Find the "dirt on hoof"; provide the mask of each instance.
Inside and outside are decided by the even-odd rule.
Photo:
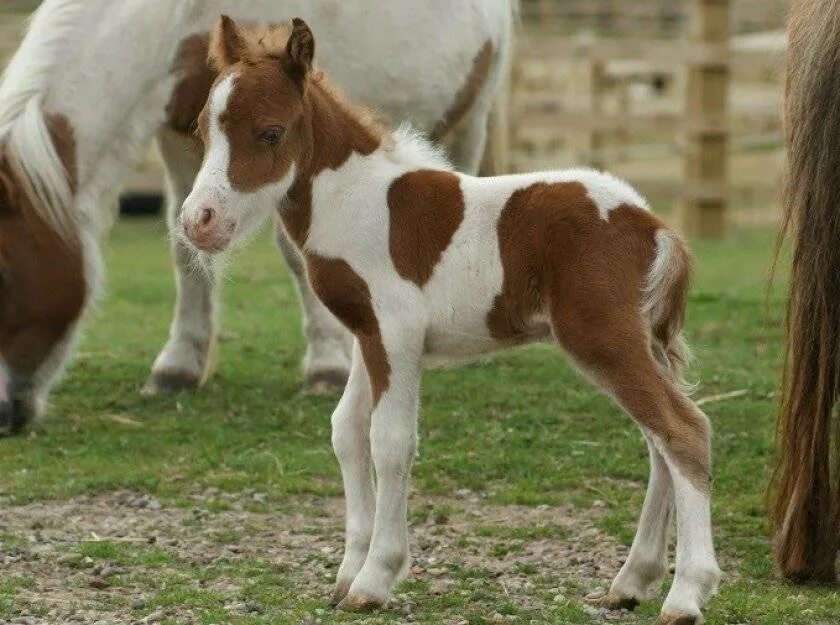
[[[610,610],[625,610],[632,611],[639,605],[639,601],[634,597],[622,597],[609,592],[604,594],[598,594],[587,598],[590,604]]]
[[[681,614],[671,614],[663,613],[658,617],[656,624],[659,625],[700,625],[705,621],[702,617],[697,615]]]
[[[0,568],[3,572],[0,599],[0,623],[121,625],[172,622],[186,625],[251,619],[255,622],[333,622],[328,602],[343,551],[343,500],[300,495],[271,501],[261,492],[224,493],[213,487],[178,501],[178,506],[165,505],[153,496],[131,491],[110,492],[71,499],[0,507]],[[464,614],[485,615],[493,622],[508,622],[512,613],[538,619],[564,608],[588,612],[595,622],[625,620],[629,615],[587,605],[583,597],[593,589],[608,584],[621,565],[627,550],[596,528],[594,512],[566,507],[493,506],[470,494],[459,493],[457,497],[411,497],[410,538],[412,564],[407,581],[400,585],[383,609],[368,617],[371,623],[392,623],[396,612],[408,621],[441,616],[435,623],[465,623]],[[352,607],[368,607],[367,601],[353,599]]]
[[[383,601],[363,595],[348,594],[338,605],[338,609],[348,612],[358,612],[356,613],[371,612],[383,606]]]
[[[182,392],[194,391],[200,386],[200,379],[193,374],[185,371],[166,370],[153,372],[148,379],[142,389],[141,393],[148,396],[161,395],[170,395]]]

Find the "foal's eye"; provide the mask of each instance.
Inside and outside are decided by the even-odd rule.
[[[277,127],[271,127],[262,132],[259,137],[260,141],[270,146],[274,146],[280,143],[284,135],[284,129]]]

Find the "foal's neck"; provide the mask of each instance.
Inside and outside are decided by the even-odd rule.
[[[307,105],[302,132],[305,148],[297,164],[298,168],[294,183],[284,199],[280,214],[287,232],[298,247],[302,249],[308,237],[312,212],[312,189],[315,178],[326,169],[337,170],[354,154],[365,156],[372,154],[380,146],[385,132],[374,124],[363,119],[360,111],[347,104],[328,86],[319,81],[314,81],[307,90]]]
[[[366,114],[363,110],[345,102],[330,86],[321,80],[313,82],[309,87],[307,94],[309,109],[308,117],[311,140],[306,173],[312,178],[325,169],[338,169],[352,154],[369,155],[381,145],[386,130],[365,118]]]

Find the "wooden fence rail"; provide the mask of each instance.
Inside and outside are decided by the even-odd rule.
[[[733,7],[758,6],[753,0],[688,0],[676,4],[668,0],[638,0],[611,4],[621,18],[647,20],[640,6],[659,6],[658,19],[691,26],[691,36],[665,39],[628,32],[626,37],[570,36],[562,32],[567,20],[534,19],[528,14],[539,1],[525,3],[524,31],[517,42],[504,145],[510,145],[507,159],[517,171],[558,166],[557,149],[571,151],[571,162],[609,167],[617,160],[643,160],[651,155],[682,160],[682,177],[664,180],[636,173],[630,179],[647,193],[675,198],[681,207],[682,225],[691,234],[718,236],[725,230],[727,202],[767,192],[741,183],[731,184],[727,176],[730,151],[747,143],[776,142],[779,137],[778,104],[773,100],[749,102],[749,106],[732,111],[728,106],[730,76],[778,74],[784,51],[784,36],[757,34],[730,40],[729,31]],[[15,51],[25,26],[21,14],[0,21],[0,65]],[[132,190],[152,191],[160,187],[159,169],[147,161],[127,183]],[[667,98],[651,98],[651,106],[632,107],[629,92],[640,85],[669,94]],[[563,94],[549,75],[555,63],[572,68],[571,80]],[[591,14],[595,5],[606,6],[610,3],[574,1],[542,4]],[[664,15],[679,5],[679,20]],[[629,137],[646,137],[632,146]]]
[[[659,155],[682,160],[682,174],[674,181],[636,175],[630,179],[648,194],[675,198],[682,228],[690,235],[718,237],[726,231],[728,202],[750,196],[765,195],[772,204],[773,186],[752,190],[746,183],[730,184],[728,175],[731,149],[780,142],[779,106],[773,94],[765,100],[752,99],[735,110],[730,107],[730,76],[770,81],[781,72],[785,47],[783,33],[730,39],[733,3],[728,0],[690,0],[690,34],[681,38],[604,38],[588,33],[579,37],[561,36],[557,25],[548,20],[526,22],[517,47],[511,98],[511,162],[518,171],[556,166],[558,151],[565,149],[567,161],[599,167],[611,166],[617,158],[658,150]],[[644,106],[631,111],[629,90],[642,84],[654,91],[670,92],[670,98],[651,96]],[[650,144],[631,147],[622,138],[632,134]],[[572,67],[559,81],[553,70],[554,64]]]

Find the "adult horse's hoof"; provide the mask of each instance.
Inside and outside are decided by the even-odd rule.
[[[349,374],[345,371],[336,369],[330,369],[328,370],[318,371],[307,374],[304,383],[304,389],[306,393],[314,395],[330,395],[340,393],[346,385]]]
[[[634,610],[639,604],[639,600],[634,597],[624,597],[610,592],[606,594],[588,599],[588,602],[593,605],[611,610],[619,610],[624,609],[630,611]]]
[[[197,389],[200,383],[200,378],[193,374],[185,371],[171,370],[153,371],[140,393],[147,396],[162,395],[170,395],[182,392],[193,391]]]
[[[350,593],[337,605],[338,609],[349,612],[370,612],[382,607],[384,601],[362,594],[356,594]]]
[[[656,625],[701,625],[704,621],[702,616],[694,614],[680,614],[662,613],[656,621]]]
[[[13,403],[8,401],[2,401],[0,404],[0,437],[14,436],[22,434],[26,430],[31,418],[31,411],[23,402],[17,401]]]
[[[349,591],[350,587],[350,583],[340,583],[336,585],[330,599],[330,603],[331,607],[338,607],[341,602],[347,595]]]

